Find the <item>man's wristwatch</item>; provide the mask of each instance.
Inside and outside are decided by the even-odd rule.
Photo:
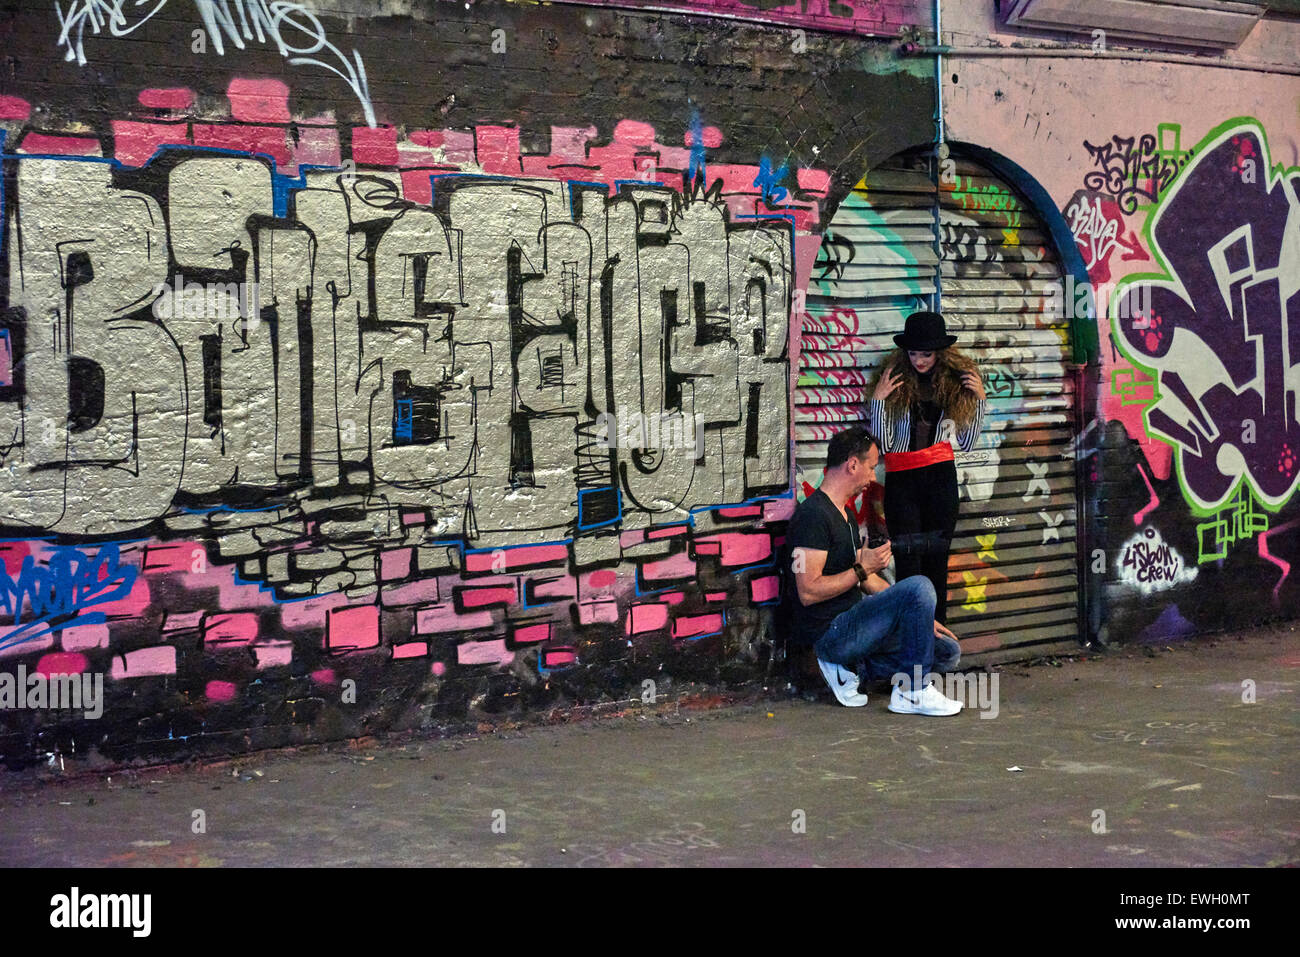
[[[856,574],[860,584],[865,584],[868,578],[868,575],[860,562],[855,562],[853,565],[853,569]]]

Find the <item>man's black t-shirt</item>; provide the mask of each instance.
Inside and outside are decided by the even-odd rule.
[[[787,528],[787,549],[793,563],[795,549],[802,548],[827,552],[823,575],[835,575],[852,568],[861,542],[857,525],[848,519],[824,492],[819,489],[797,506]],[[798,597],[792,574],[789,580],[792,610],[788,643],[795,646],[811,645],[825,632],[834,618],[856,604],[865,595],[855,586],[834,597],[811,605],[804,605]]]

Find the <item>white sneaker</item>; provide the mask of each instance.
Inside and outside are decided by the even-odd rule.
[[[935,716],[953,716],[962,710],[962,703],[948,698],[932,684],[928,684],[920,692],[904,691],[901,682],[894,687],[888,711],[901,714],[917,714]]]
[[[868,704],[868,696],[864,693],[858,693],[859,678],[856,674],[833,663],[818,659],[817,661],[824,678],[840,703],[848,707],[860,707]]]

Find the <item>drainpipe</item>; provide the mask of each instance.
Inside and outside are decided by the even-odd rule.
[[[941,0],[934,0],[935,38],[935,47],[922,49],[934,49],[936,57],[936,79],[937,143],[942,145],[945,141],[945,134],[942,91],[943,55],[949,48],[942,44],[942,23]]]
[[[942,22],[941,0],[934,0],[935,42],[936,110],[936,141],[935,152],[932,158],[932,176],[935,187],[935,200],[934,219],[936,227],[934,245],[936,257],[936,273],[933,311],[941,313],[942,256],[941,227],[942,208],[940,182],[940,164],[946,157],[945,129],[943,95],[943,65]]]

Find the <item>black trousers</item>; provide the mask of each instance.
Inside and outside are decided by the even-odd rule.
[[[936,620],[946,624],[948,568],[949,553],[959,510],[958,484],[955,463],[949,460],[920,468],[888,472],[885,480],[884,511],[896,565],[896,582],[916,574],[930,578],[937,596]]]

